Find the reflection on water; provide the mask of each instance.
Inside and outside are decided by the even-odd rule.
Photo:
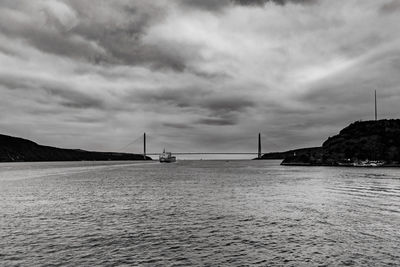
[[[400,169],[381,168],[377,169],[315,167],[282,167],[275,161],[182,161],[175,164],[143,163],[87,163],[17,163],[0,165],[0,265],[21,265],[26,266],[50,264],[60,265],[138,265],[145,266],[184,265],[232,266],[247,265],[263,266],[274,265],[299,266],[334,265],[382,266],[400,265]]]

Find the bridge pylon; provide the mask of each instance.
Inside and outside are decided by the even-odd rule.
[[[143,138],[144,136],[143,143],[143,155],[145,161],[146,159],[146,133],[144,133]]]
[[[259,133],[258,136],[258,159],[261,159],[262,155],[261,148],[261,133]]]

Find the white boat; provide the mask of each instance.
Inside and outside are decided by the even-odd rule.
[[[358,161],[353,163],[353,166],[358,167],[380,167],[384,165],[386,163],[382,161],[372,161],[366,160],[364,161]]]
[[[166,152],[164,148],[162,155],[161,153],[158,160],[162,163],[169,163],[176,162],[176,157],[171,155],[173,154],[170,152]]]

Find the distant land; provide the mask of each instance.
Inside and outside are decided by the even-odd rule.
[[[282,165],[298,165],[321,166],[339,166],[350,165],[355,162],[368,160],[373,161],[380,161],[384,162],[384,166],[399,166],[400,158],[400,119],[392,119],[388,120],[366,121],[358,121],[351,124],[340,131],[337,135],[330,137],[319,147],[306,148],[277,153],[268,153],[263,155],[261,159],[283,159]]]
[[[26,162],[49,161],[98,161],[115,160],[113,161],[122,160],[144,160],[143,155],[126,153],[106,152],[96,152],[77,149],[66,149],[40,145],[29,140],[0,134],[0,162]],[[151,160],[151,157],[146,157],[146,160]]]
[[[336,166],[350,164],[354,162],[367,160],[384,162],[386,166],[400,166],[400,119],[392,119],[388,120],[366,121],[358,121],[351,124],[340,131],[337,135],[330,137],[323,143],[321,147],[315,147],[296,149],[283,152],[275,152],[263,154],[261,159],[265,160],[276,159],[282,159],[282,165],[330,166]],[[139,154],[108,152],[100,152],[88,151],[77,149],[66,149],[40,145],[29,140],[0,134],[0,162],[69,161],[93,161],[116,160],[144,160],[143,155]],[[152,160],[149,156],[145,160]]]
[[[284,159],[290,157],[294,155],[299,155],[297,156],[304,155],[308,155],[316,153],[322,153],[322,147],[313,147],[309,148],[303,148],[291,150],[283,152],[272,152],[263,154],[261,158],[259,159],[269,160],[273,160]]]

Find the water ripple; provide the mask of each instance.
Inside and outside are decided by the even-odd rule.
[[[400,239],[400,172],[396,169],[375,169],[283,167],[274,162],[262,161],[188,161],[170,165],[152,164],[126,164],[98,163],[94,166],[86,166],[82,163],[23,164],[0,167],[0,266],[28,266],[43,265],[66,266],[120,266],[353,266],[400,266],[400,253],[398,246]]]

